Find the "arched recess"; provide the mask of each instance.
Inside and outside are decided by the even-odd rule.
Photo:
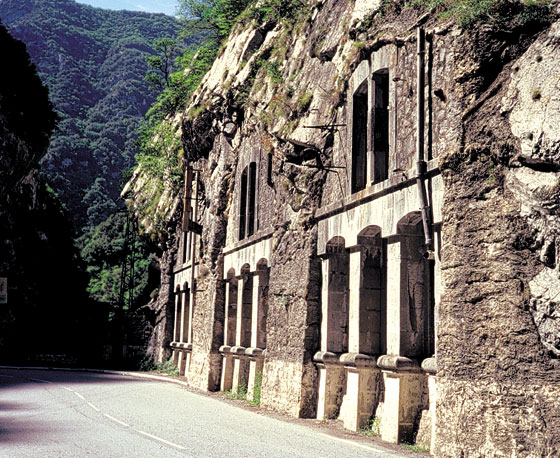
[[[257,296],[256,299],[257,308],[256,319],[256,326],[253,326],[256,334],[253,338],[253,343],[257,348],[266,349],[266,329],[268,310],[268,299],[269,277],[270,268],[268,266],[268,261],[265,259],[260,259],[257,264],[254,279],[257,283],[255,290]]]
[[[224,344],[231,347],[235,345],[237,320],[238,284],[234,269],[232,267],[227,273],[225,285],[226,289],[225,300],[225,327]]]
[[[241,274],[239,278],[241,291],[239,291],[241,298],[240,305],[241,309],[240,320],[238,320],[238,328],[239,336],[238,345],[246,348],[251,346],[252,318],[252,304],[253,276],[251,273],[249,264],[244,264],[241,269]]]
[[[397,232],[400,242],[400,250],[401,264],[400,268],[401,276],[400,286],[401,290],[401,351],[404,356],[421,359],[431,356],[434,351],[434,294],[432,281],[433,275],[433,265],[425,256],[426,248],[421,213],[413,212],[402,218],[397,225]]]
[[[359,309],[359,352],[374,355],[386,354],[386,265],[384,244],[381,235],[381,228],[377,226],[368,226],[359,233],[357,239],[361,255],[361,272],[359,298],[360,302]]]
[[[323,321],[326,317],[326,322],[322,327],[322,332],[326,333],[326,350],[337,353],[344,353],[348,351],[348,300],[349,278],[349,254],[345,247],[345,239],[339,236],[333,238],[327,243],[326,250],[327,255],[326,261],[326,279],[327,310],[323,312]]]
[[[181,335],[181,342],[189,342],[189,327],[191,316],[190,305],[190,291],[188,282],[184,282],[182,290],[182,306]]]
[[[182,310],[182,305],[181,300],[182,294],[180,285],[177,285],[175,289],[175,316],[174,325],[173,342],[179,342],[181,334]]]

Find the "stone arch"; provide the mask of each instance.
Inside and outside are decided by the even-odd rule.
[[[238,288],[238,281],[235,274],[235,270],[232,268],[227,272],[225,285],[226,289],[225,294],[225,327],[224,345],[232,347],[231,346],[235,346],[237,319]]]
[[[424,256],[426,249],[421,212],[411,212],[403,217],[397,224],[397,233],[400,244],[400,287],[401,309],[401,352],[404,356],[421,359],[431,356],[434,351],[434,313],[433,264]]]
[[[181,333],[182,311],[182,296],[181,285],[177,283],[175,290],[174,302],[175,312],[175,316],[173,334],[173,342],[180,342]]]

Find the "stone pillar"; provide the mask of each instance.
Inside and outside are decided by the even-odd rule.
[[[180,326],[181,316],[180,318],[181,312],[181,293],[176,290],[175,295],[174,319],[173,340],[173,344],[177,344],[180,340]],[[173,356],[173,361],[175,365],[179,366],[180,352],[174,349],[172,354]]]
[[[348,353],[360,353],[360,337],[361,333],[360,324],[360,295],[362,284],[362,264],[363,252],[360,248],[350,251],[349,262],[349,291],[348,346]]]
[[[255,400],[255,391],[259,390],[258,397],[260,397],[260,388],[262,381],[262,375],[264,364],[264,358],[263,353],[266,342],[266,301],[266,289],[268,285],[268,270],[258,268],[252,280],[252,308],[251,331],[251,347],[247,349],[245,353],[249,358],[249,372],[247,386],[247,400]]]
[[[237,308],[236,304],[237,298],[237,289],[232,283],[233,279],[230,278],[225,284],[225,298],[224,337],[224,344],[219,350],[222,355],[222,365],[220,385],[220,391],[226,391],[231,390],[233,382],[234,360],[231,351],[231,347],[235,344],[236,338],[236,334]],[[232,316],[232,312],[235,312],[235,316]]]
[[[344,365],[346,380],[346,391],[341,406],[339,418],[343,420],[345,429],[356,431],[367,424],[371,417],[378,398],[377,381],[379,375],[379,371],[376,367],[374,358],[358,353],[346,354],[341,356],[341,361]]]
[[[245,354],[246,347],[243,344],[245,343],[247,331],[247,322],[246,318],[247,312],[246,308],[252,304],[246,302],[247,296],[252,297],[253,292],[246,291],[247,285],[253,285],[252,279],[248,276],[251,274],[245,274],[238,278],[238,293],[237,297],[238,301],[237,310],[236,333],[236,345],[231,350],[234,360],[233,372],[232,391],[238,394],[241,387],[247,387],[249,372],[249,361]]]
[[[262,376],[264,361],[263,351],[258,348],[251,348],[246,350],[246,354],[249,358],[249,372],[247,386],[247,399],[253,401],[255,400],[255,395],[260,398],[260,391],[262,384]]]
[[[180,351],[179,353],[178,364],[177,364],[179,371],[179,375],[181,376],[185,376],[186,372],[187,364],[186,358],[187,360],[187,355],[185,351]]]
[[[317,363],[319,374],[318,402],[317,409],[317,420],[337,418],[339,410],[342,401],[344,382],[345,384],[345,369],[339,362],[338,358],[335,354],[328,352],[317,352],[313,360]]]
[[[232,388],[231,388],[234,393],[240,393],[240,389],[244,388],[247,389],[247,386],[249,374],[249,361],[245,354],[245,347],[234,347],[231,349],[233,356],[233,371]]]
[[[387,355],[400,355],[401,347],[401,297],[402,293],[401,276],[401,242],[393,240],[387,244],[387,284],[386,288],[387,292],[387,328],[386,332],[387,340]]]
[[[196,282],[194,282],[189,291],[188,290],[189,295],[187,299],[189,301],[187,313],[188,313],[188,324],[187,329],[186,342],[191,343],[193,342],[193,324],[194,310],[195,300],[196,286]]]
[[[413,440],[414,423],[418,414],[420,403],[422,397],[424,376],[419,369],[418,364],[414,361],[404,357],[389,356],[385,355],[378,359],[378,366],[382,368],[385,390],[383,412],[380,425],[382,440],[394,443],[405,441],[409,442]]]
[[[232,389],[233,375],[234,364],[233,361],[233,357],[230,353],[230,346],[223,346],[220,348],[220,352],[222,355],[222,366],[220,386],[220,391],[227,391]]]
[[[321,351],[326,353],[327,349],[329,322],[328,306],[329,300],[329,259],[327,258],[322,260],[321,264],[322,272],[322,283],[321,306],[322,317],[321,318]]]

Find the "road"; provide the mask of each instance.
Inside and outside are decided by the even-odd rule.
[[[328,435],[316,428],[276,418],[236,406],[217,398],[194,393],[174,384],[119,375],[69,372],[0,369],[0,458],[61,457],[208,457],[336,457],[404,457],[412,454],[384,448],[364,440],[347,440]]]

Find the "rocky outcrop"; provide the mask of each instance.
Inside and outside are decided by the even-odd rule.
[[[558,439],[560,419],[557,407],[560,391],[558,348],[559,329],[555,293],[559,285],[556,260],[556,243],[558,220],[558,140],[556,88],[560,79],[557,63],[560,54],[558,22],[549,27],[532,26],[493,30],[482,28],[462,36],[455,59],[454,79],[461,83],[464,104],[463,145],[441,158],[445,184],[444,254],[442,268],[445,289],[439,314],[438,359],[437,455],[480,457],[501,453],[506,456],[555,456],[560,446]]]

